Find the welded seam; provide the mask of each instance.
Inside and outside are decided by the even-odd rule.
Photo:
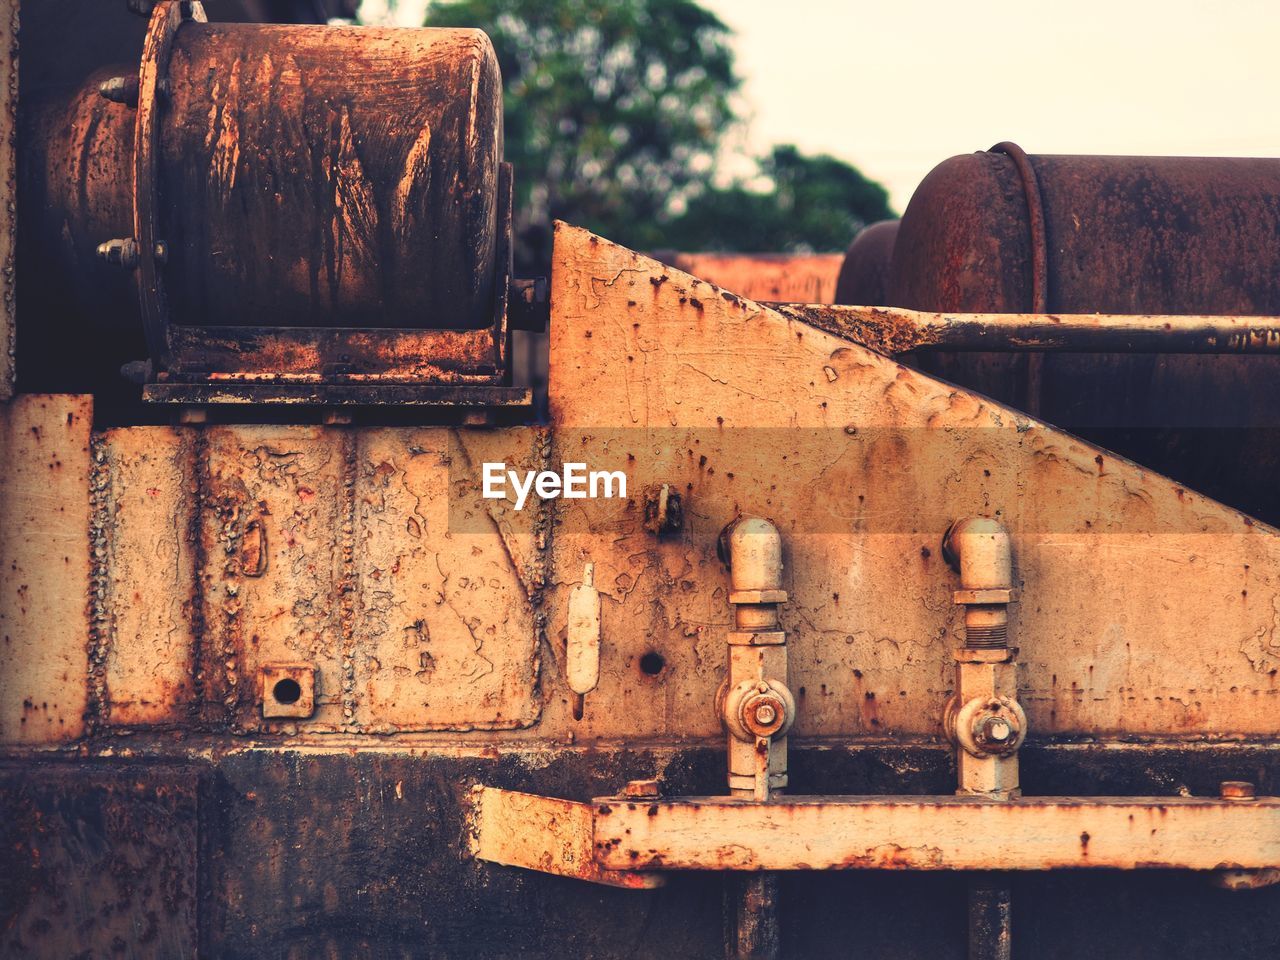
[[[190,435],[189,460],[192,493],[187,538],[193,555],[189,613],[193,643],[192,683],[194,688],[188,712],[194,725],[200,726],[204,714],[206,698],[207,621],[206,607],[207,555],[203,533],[203,515],[208,508],[207,499],[209,487],[209,448],[205,431],[197,426]]]
[[[355,666],[355,627],[357,588],[356,549],[356,486],[358,474],[358,457],[357,432],[352,430],[341,430],[340,494],[339,561],[340,566],[338,586],[339,636],[342,661],[342,727],[348,730],[358,730]]]
[[[548,630],[549,614],[547,609],[546,594],[550,578],[557,498],[539,499],[534,529],[535,547],[530,574],[529,591],[533,617],[534,643],[532,668],[533,712],[526,725],[534,725],[542,715],[544,700],[542,686],[542,652],[545,644],[550,645]],[[540,426],[533,431],[537,468],[539,472],[551,469],[553,445],[555,441],[552,428]]]
[[[89,548],[90,570],[88,606],[89,635],[88,640],[88,701],[85,720],[86,734],[91,736],[107,725],[109,711],[106,669],[111,643],[111,620],[107,601],[109,569],[109,512],[111,497],[111,478],[104,437],[97,433],[90,433],[90,489]]]

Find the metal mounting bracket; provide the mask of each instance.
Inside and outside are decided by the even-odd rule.
[[[1036,797],[1002,801],[973,796],[790,796],[764,803],[724,796],[640,800],[612,797],[581,803],[480,786],[473,795],[472,850],[477,859],[618,886],[651,887],[661,882],[661,870],[776,871],[869,869],[928,870],[1178,869],[1196,871],[1259,871],[1280,867],[1280,798],[1266,797],[1249,800],[1183,797]]]

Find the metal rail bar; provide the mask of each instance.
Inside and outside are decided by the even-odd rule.
[[[784,315],[888,355],[918,350],[987,351],[1040,351],[1265,354],[1280,354],[1280,317],[1069,314],[974,314],[926,312],[900,308],[786,303],[769,303],[764,305]]]
[[[476,798],[473,852],[481,859],[594,880],[602,870],[612,883],[653,885],[655,872],[674,870],[1046,870],[1066,868],[1252,870],[1280,867],[1280,798],[1266,797],[1248,801],[1184,797],[1106,798],[1040,797],[1001,801],[967,796],[791,797],[763,804],[722,796],[645,800],[602,798],[587,804],[481,787]]]

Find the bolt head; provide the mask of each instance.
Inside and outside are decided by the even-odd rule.
[[[660,797],[660,785],[658,780],[654,779],[634,780],[627,783],[623,790],[623,796],[634,799],[655,799]]]
[[[137,107],[139,95],[139,80],[137,76],[116,76],[103,81],[99,86],[99,92],[102,97],[112,102],[126,105],[130,107]]]
[[[769,703],[762,703],[755,708],[755,717],[757,722],[762,725],[768,725],[773,723],[777,716],[777,712],[774,706]]]
[[[138,250],[136,242],[131,238],[123,238],[110,240],[99,245],[96,251],[99,258],[111,265],[131,269],[137,266],[138,260]]]
[[[1012,729],[1009,723],[1004,719],[1000,717],[991,717],[984,723],[984,732],[987,738],[996,742],[1004,742],[1008,740],[1012,734]]]
[[[1256,787],[1254,783],[1246,781],[1222,781],[1220,785],[1220,798],[1230,800],[1253,800],[1257,798]]]

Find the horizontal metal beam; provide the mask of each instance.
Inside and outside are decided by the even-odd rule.
[[[1270,354],[1280,353],[1280,317],[1065,314],[956,314],[919,311],[902,308],[783,303],[768,303],[768,307],[785,316],[890,355],[916,350],[990,351],[1045,351]]]
[[[971,797],[884,797],[791,797],[777,803],[758,804],[719,797],[691,798],[641,804],[605,799],[595,802],[595,846],[597,859],[605,868],[653,870],[822,870],[849,869],[976,870],[1041,870],[1090,867],[1125,869],[1162,868],[1197,870],[1280,867],[1280,799],[1266,798],[1243,802],[1193,798],[1090,798],[1042,797],[1003,802]]]
[[[965,796],[786,797],[768,804],[717,796],[642,801],[605,797],[586,804],[482,787],[476,797],[473,850],[480,859],[619,885],[648,886],[655,882],[654,870],[1047,870],[1071,868],[1225,870],[1256,870],[1280,867],[1280,798],[1243,801],[1179,797],[1092,798],[1040,797],[1003,802]]]

